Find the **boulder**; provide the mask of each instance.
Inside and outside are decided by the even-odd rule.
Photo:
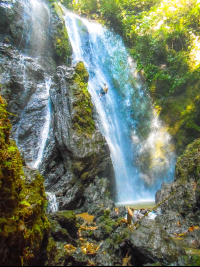
[[[60,224],[55,220],[52,220],[49,216],[49,219],[51,235],[56,242],[60,242],[72,244],[73,246],[77,246],[77,244],[75,240],[71,238],[66,229],[62,228]],[[69,231],[72,236],[75,236],[76,234],[76,229],[73,234],[72,229],[69,230],[71,231]]]
[[[198,249],[200,249],[200,229],[196,229],[196,230],[189,232],[188,232],[184,241],[185,241],[185,243]]]
[[[72,211],[59,211],[61,212],[53,213],[48,215],[49,219],[53,220],[51,221],[56,221],[63,229],[67,230],[67,231],[71,237],[76,237],[78,231],[79,225],[77,225],[76,217],[74,212]],[[58,232],[56,229],[58,225],[53,222],[53,226],[54,232]],[[63,231],[63,233],[66,233],[66,231]]]
[[[200,214],[199,208],[200,190],[200,174],[199,170],[200,166],[200,154],[199,150],[200,144],[200,139],[198,139],[190,145],[189,145],[182,156],[178,158],[176,168],[176,173],[175,182],[171,184],[163,184],[161,190],[158,191],[156,195],[156,204],[158,204],[167,198],[171,194],[170,198],[161,205],[162,215],[158,216],[157,221],[161,222],[165,227],[168,233],[172,234],[175,233],[179,234],[186,233],[191,226],[199,226]]]
[[[114,211],[111,212],[110,217],[111,219],[116,220],[120,218],[124,218],[126,216],[127,212],[125,207],[120,207],[118,208]]]
[[[159,262],[164,266],[172,264],[179,266],[185,265],[185,259],[186,254],[184,250],[178,247],[169,235],[163,230],[161,225],[154,221],[146,219],[143,219],[138,229],[133,231],[134,232],[129,232],[128,238],[122,243],[121,248],[124,253],[130,252],[127,254],[131,255],[131,264],[141,266],[147,264],[151,264]]]

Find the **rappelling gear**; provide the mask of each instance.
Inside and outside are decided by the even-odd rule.
[[[165,202],[178,191],[179,187],[182,187],[180,186],[176,189],[175,189],[172,187],[173,192],[166,198],[156,206],[148,212],[141,218],[140,217],[140,221],[135,223],[132,226],[131,224],[131,229],[135,230],[138,229],[139,225],[140,227],[140,222],[145,218],[153,211],[163,204]],[[130,208],[128,209],[129,219],[129,225],[130,223],[130,219],[131,213],[129,212],[131,212]]]

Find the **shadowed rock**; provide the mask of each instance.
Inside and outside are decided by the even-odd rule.
[[[156,203],[158,204],[166,198],[176,189],[176,193],[173,195],[165,202],[161,205],[162,215],[158,216],[157,220],[162,223],[168,233],[172,234],[174,233],[179,234],[186,233],[189,229],[190,226],[194,226],[199,225],[200,212],[199,211],[200,187],[200,175],[199,171],[200,163],[200,154],[199,150],[200,144],[200,140],[198,139],[190,145],[189,145],[182,156],[178,158],[176,169],[176,175],[175,182],[171,184],[163,184],[162,189],[157,192],[156,197]]]

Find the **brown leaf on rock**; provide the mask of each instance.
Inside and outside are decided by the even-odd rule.
[[[192,226],[189,228],[189,232],[191,232],[197,229],[200,229],[200,228],[196,226]]]
[[[80,226],[79,230],[80,228],[80,231],[88,231],[86,230],[94,231],[98,229],[98,227],[84,226]]]
[[[96,255],[97,251],[99,250],[100,246],[98,246],[92,243],[88,243],[88,242],[82,246],[81,249],[84,254],[91,255]]]
[[[64,247],[67,253],[71,255],[71,254],[75,252],[77,248],[73,247],[73,246],[69,244],[65,246]]]

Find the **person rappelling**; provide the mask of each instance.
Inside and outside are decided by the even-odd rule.
[[[105,82],[103,89],[102,87],[103,91],[99,94],[100,98],[108,93],[108,88],[106,83]]]

